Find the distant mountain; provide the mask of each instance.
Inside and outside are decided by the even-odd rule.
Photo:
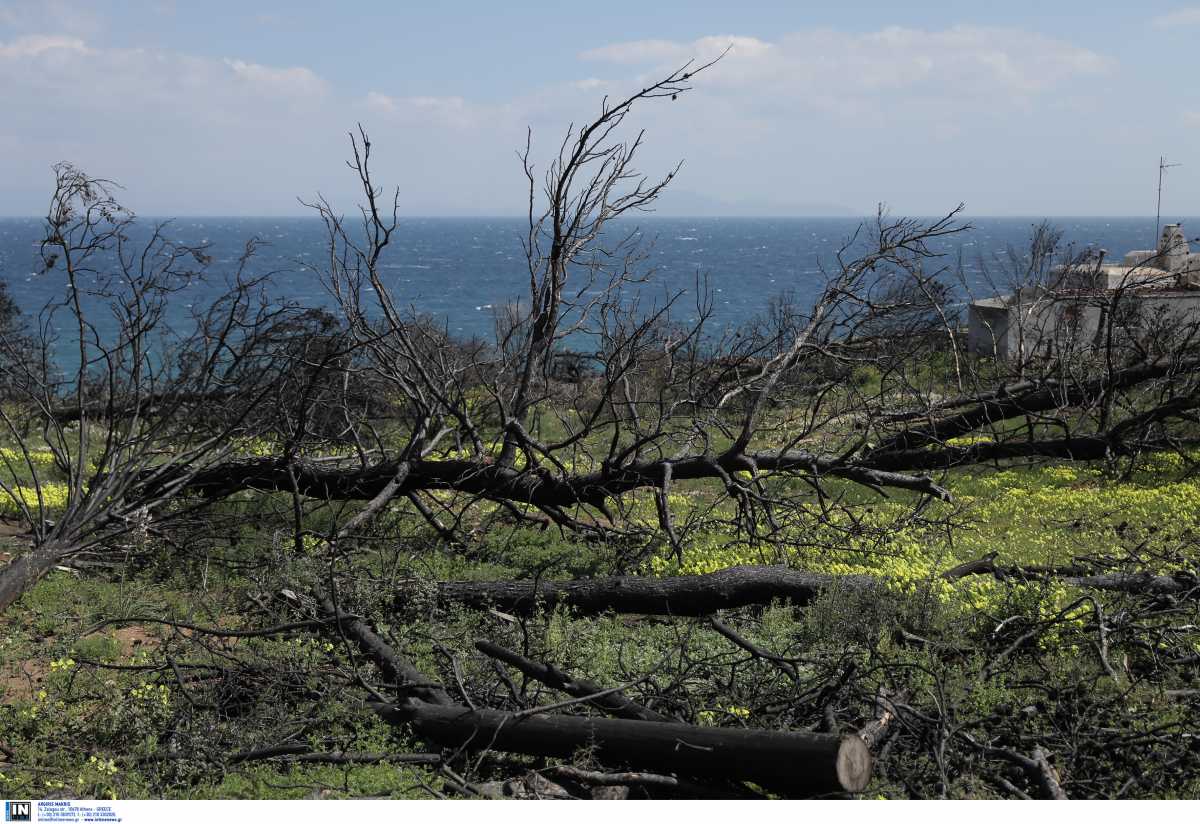
[[[866,214],[841,204],[813,201],[735,200],[718,198],[686,190],[667,189],[654,204],[654,213],[663,216],[710,217],[724,216],[735,217],[860,217]]]

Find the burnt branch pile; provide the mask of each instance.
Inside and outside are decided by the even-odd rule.
[[[326,597],[319,597],[322,610],[384,674],[401,699],[398,703],[376,703],[371,706],[387,723],[409,727],[420,737],[450,750],[495,750],[539,756],[569,758],[585,748],[606,764],[648,767],[657,772],[727,782],[749,781],[787,795],[814,795],[864,791],[871,778],[871,756],[866,742],[860,736],[700,727],[681,723],[627,700],[618,689],[604,689],[592,683],[568,678],[553,667],[529,660],[487,641],[477,645],[484,654],[511,664],[575,698],[563,704],[506,712],[453,703],[445,689],[429,682],[414,666],[359,619],[343,617]],[[553,712],[583,701],[615,718],[591,718]]]
[[[54,658],[23,669],[29,702],[0,705],[3,773],[41,776],[54,752],[78,754],[98,796],[115,773],[85,758],[123,746],[144,793],[179,794],[303,772],[313,793],[372,794],[384,769],[428,795],[555,797],[842,797],[876,789],[898,797],[1098,797],[1196,794],[1200,565],[1188,506],[1200,437],[1200,328],[1195,317],[1160,318],[1136,328],[1124,319],[1121,289],[1090,296],[1107,320],[1086,340],[1060,336],[997,359],[967,352],[959,317],[966,267],[947,252],[965,230],[958,208],[930,221],[895,218],[882,209],[822,262],[820,282],[801,299],[782,295],[737,329],[719,326],[704,277],[690,291],[656,292],[652,237],[639,223],[679,169],[648,177],[636,169],[644,135],[631,128],[635,111],[685,95],[710,65],[689,64],[571,126],[540,169],[531,134],[520,157],[527,187],[522,293],[498,311],[488,340],[455,340],[440,321],[419,314],[390,272],[405,226],[371,171],[375,148],[362,129],[351,135],[351,170],[364,203],[349,219],[321,196],[312,203],[328,243],[306,270],[331,296],[325,307],[280,301],[250,242],[231,272],[218,271],[206,250],[138,229],[107,183],[61,165],[40,251],[42,276],[61,280],[63,293],[27,326],[0,300],[0,497],[5,517],[0,612],[24,651],[54,646]],[[1062,496],[1091,499],[1157,464],[1172,467],[1172,504],[1149,516],[1141,485],[1124,512],[1033,516],[1044,535],[1001,513],[988,536],[974,520],[1008,479],[1048,463]],[[1028,253],[1006,259],[1023,288],[1098,262],[1071,254],[1044,228]],[[184,314],[172,309],[184,288],[224,277],[221,296]],[[68,645],[53,623],[90,617]],[[71,720],[48,731],[44,701]]]

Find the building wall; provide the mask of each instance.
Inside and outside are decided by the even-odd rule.
[[[1007,307],[989,307],[976,303],[969,306],[968,343],[969,350],[980,355],[992,355],[999,358],[1008,358],[1008,325],[1010,314]]]
[[[1200,253],[1192,253],[1180,223],[1165,225],[1156,250],[1136,250],[1126,254],[1122,265],[1087,263],[1058,267],[1053,271],[1055,290],[1039,286],[1024,288],[1011,295],[999,296],[972,303],[969,309],[968,346],[975,354],[1005,358],[1021,358],[1091,345],[1103,333],[1107,338],[1109,328],[1125,337],[1137,337],[1158,323],[1184,323],[1200,319]]]
[[[1090,346],[1109,322],[1112,294],[1063,295],[1025,290],[1022,294],[972,304],[969,310],[968,347],[974,354],[1004,358],[1019,358],[1061,352],[1065,349]],[[1126,292],[1116,304],[1116,315],[1111,321],[1115,332],[1123,336],[1137,336],[1151,324],[1160,322],[1175,323],[1200,322],[1200,292],[1176,291]]]

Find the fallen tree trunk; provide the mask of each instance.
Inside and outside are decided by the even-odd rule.
[[[1172,575],[1156,575],[1149,572],[1122,572],[1102,574],[1085,574],[1077,569],[1067,573],[1057,573],[1044,569],[1025,567],[1006,567],[995,564],[996,552],[983,558],[961,564],[944,573],[942,578],[952,581],[972,575],[987,574],[999,580],[1018,580],[1022,581],[1055,580],[1074,587],[1144,595],[1168,595],[1177,596],[1200,595],[1200,577],[1191,572],[1178,572]]]
[[[999,442],[983,442],[966,446],[943,446],[939,448],[912,448],[873,453],[870,457],[871,465],[882,470],[941,470],[964,466],[1005,461],[1039,458],[1078,461],[1096,461],[1133,452],[1133,448],[1117,440],[1099,436],[1080,436],[1069,438]]]
[[[62,425],[81,420],[84,416],[96,419],[115,419],[134,416],[150,416],[162,413],[164,409],[172,414],[186,408],[196,410],[204,407],[225,404],[234,399],[234,393],[226,390],[207,392],[183,392],[151,393],[126,397],[112,397],[102,401],[88,403],[81,406],[77,404],[49,408],[47,416]]]
[[[881,695],[876,697],[876,706],[874,718],[858,730],[857,734],[873,753],[878,751],[883,742],[890,736],[895,729],[898,718],[896,705],[904,703],[907,699],[907,693],[902,693],[893,700]]]
[[[1157,360],[1133,365],[1091,381],[1067,385],[1055,383],[1031,388],[1025,383],[1013,388],[1016,394],[982,396],[976,405],[959,413],[946,416],[924,426],[904,430],[879,444],[872,456],[919,448],[927,445],[942,444],[949,439],[967,434],[987,425],[1015,418],[1059,409],[1077,407],[1098,401],[1105,393],[1128,388],[1153,380],[1196,371],[1200,366],[1200,358],[1162,358]]]
[[[839,477],[877,489],[900,488],[950,501],[950,494],[930,478],[854,464],[796,451],[714,456],[703,456],[641,462],[581,475],[556,475],[542,468],[531,470],[504,466],[485,460],[444,459],[407,461],[407,473],[398,495],[424,491],[450,490],[543,507],[601,506],[608,500],[641,488],[661,488],[666,476],[673,480],[722,479],[741,471],[790,473]],[[186,490],[218,498],[244,489],[296,492],[304,496],[332,500],[364,500],[373,498],[400,472],[400,461],[383,461],[369,466],[332,464],[327,460],[285,461],[270,457],[225,462],[199,470],[183,484]],[[168,475],[153,481],[165,485],[176,479]]]
[[[1018,767],[1025,772],[1031,783],[1040,788],[1047,800],[1070,800],[1061,785],[1057,772],[1050,764],[1046,753],[1040,746],[1034,749],[1032,757],[1028,757],[1010,749],[990,747],[982,747],[985,756],[1006,761]]]
[[[568,758],[585,748],[605,763],[630,763],[668,772],[716,778],[749,780],[793,796],[864,791],[872,775],[872,758],[865,743],[856,736],[842,737],[826,734],[693,726],[684,724],[556,715],[524,714],[431,705],[413,699],[398,705],[371,705],[388,723],[409,725],[422,737],[447,747],[516,752],[532,755]]]
[[[720,610],[787,600],[798,607],[808,604],[822,592],[838,590],[861,593],[884,592],[886,581],[869,575],[831,575],[802,572],[781,566],[739,566],[704,575],[665,577],[618,576],[564,581],[536,581],[532,580],[440,582],[437,586],[439,602],[461,604],[478,609],[494,608],[524,616],[561,605],[586,616],[605,612],[696,617],[710,615]],[[1016,567],[999,567],[987,559],[958,566],[943,577],[953,581],[969,575],[990,574],[1000,580],[1055,580],[1068,586],[1133,594],[1187,596],[1200,594],[1200,581],[1194,574],[1156,575],[1148,573],[1117,573],[1097,575],[1049,575]],[[397,604],[407,598],[403,588],[397,596]]]
[[[56,566],[69,559],[74,552],[72,548],[55,545],[45,545],[13,560],[0,570],[0,612],[4,611],[15,602],[42,577]]]
[[[778,600],[800,605],[809,603],[824,590],[837,586],[858,591],[880,588],[883,582],[869,576],[836,576],[801,572],[782,566],[741,566],[702,575],[659,578],[635,576],[616,576],[565,581],[541,581],[525,580],[478,582],[443,582],[438,584],[438,598],[445,603],[457,603],[480,609],[491,608],[524,615],[561,605],[584,615],[607,612],[684,616],[706,616],[717,611]],[[398,596],[398,603],[407,600],[403,590]]]

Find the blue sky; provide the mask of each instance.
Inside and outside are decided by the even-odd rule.
[[[126,186],[125,200],[145,214],[293,214],[318,191],[349,210],[356,199],[344,166],[348,130],[361,121],[373,137],[380,183],[399,186],[406,214],[513,214],[522,210],[522,175],[514,153],[532,128],[535,158],[544,166],[567,124],[593,114],[604,94],[626,93],[692,57],[704,59],[732,44],[734,49],[681,99],[636,109],[630,124],[648,132],[640,166],[650,174],[686,162],[663,211],[745,214],[871,211],[883,201],[896,213],[933,214],[965,201],[970,215],[1141,215],[1153,213],[1158,156],[1185,164],[1169,172],[1163,211],[1169,215],[1200,215],[1200,5],[1183,2],[821,2],[396,3],[245,2],[0,0],[0,215],[33,215],[44,209],[52,163],[64,159]]]

